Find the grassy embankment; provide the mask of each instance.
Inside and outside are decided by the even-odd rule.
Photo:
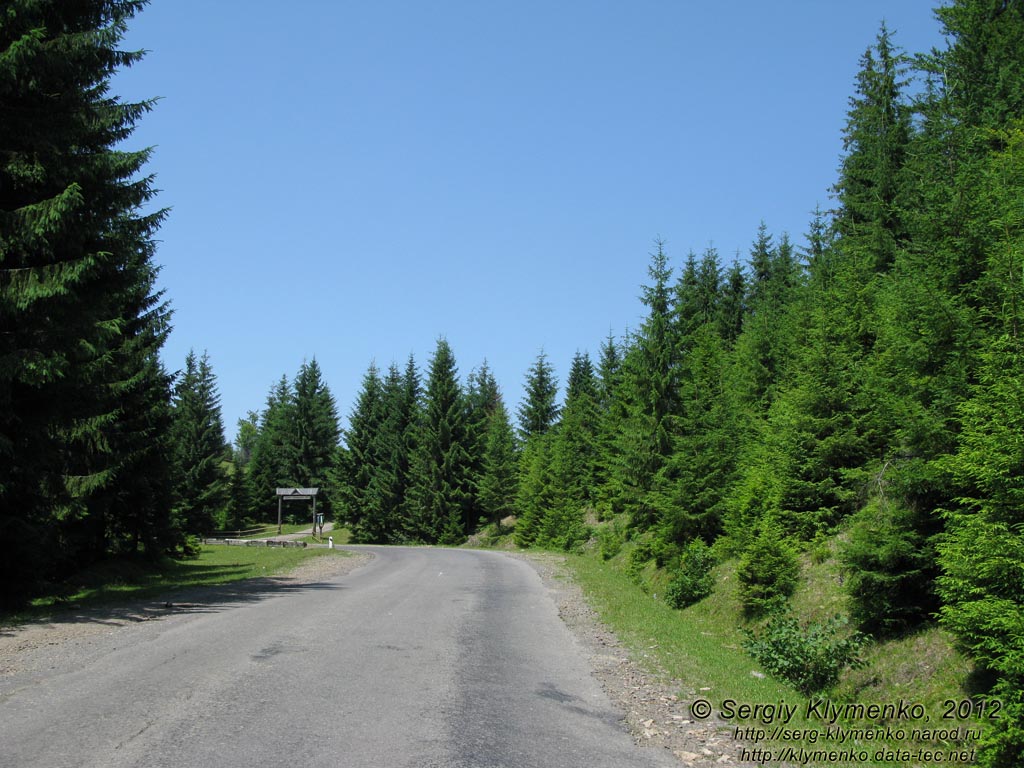
[[[745,619],[736,592],[735,559],[716,567],[714,594],[684,610],[673,609],[657,596],[667,584],[667,577],[650,564],[635,581],[625,574],[631,545],[628,541],[619,554],[606,562],[596,553],[568,556],[568,565],[600,616],[651,670],[686,683],[679,696],[688,703],[700,698],[710,702],[713,720],[731,712],[732,717],[722,723],[728,730],[754,728],[765,732],[758,744],[745,739],[750,746],[772,752],[775,759],[764,764],[779,765],[778,754],[789,746],[798,751],[789,760],[797,764],[801,748],[817,756],[805,765],[934,765],[936,752],[943,753],[943,764],[968,765],[977,744],[976,730],[963,739],[965,730],[983,728],[974,716],[962,720],[955,706],[970,699],[971,665],[954,647],[951,635],[934,626],[906,637],[869,644],[863,654],[865,667],[845,672],[835,687],[809,699],[783,683],[766,676],[743,647],[743,628],[757,626]],[[846,611],[840,568],[831,550],[824,556],[802,558],[802,581],[790,604],[802,622],[819,621]],[[795,706],[795,716],[783,723],[778,706],[770,716],[765,709],[742,720],[738,715],[741,704]],[[894,717],[870,717],[855,705],[893,705]],[[815,699],[822,699],[842,709],[851,704],[850,717],[833,718]],[[959,738],[936,738],[936,731],[959,727]],[[800,729],[802,738],[784,738],[775,728]],[[857,760],[842,760],[843,755],[824,753],[855,749]],[[864,738],[866,734],[887,736],[903,730],[903,738]]]

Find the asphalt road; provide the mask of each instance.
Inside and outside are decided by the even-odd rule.
[[[0,679],[0,767],[95,768],[182,766],[201,768],[276,766],[295,768],[337,767],[615,768],[676,765],[668,752],[635,746],[591,673],[583,653],[558,617],[554,603],[530,564],[497,553],[426,548],[366,548],[376,556],[369,564],[343,577],[298,588],[243,591],[176,611],[162,619],[120,628],[57,651],[36,669]]]

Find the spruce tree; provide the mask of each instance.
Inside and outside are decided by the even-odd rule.
[[[167,449],[153,438],[165,426],[168,381],[156,358],[167,331],[167,310],[154,291],[153,236],[165,212],[140,213],[154,195],[151,177],[140,176],[150,152],[122,147],[153,102],[124,103],[108,91],[113,74],[140,61],[141,52],[124,52],[117,48],[129,21],[144,3],[103,1],[55,3],[32,0],[6,7],[0,27],[0,101],[5,106],[0,128],[0,502],[0,535],[11,544],[0,570],[3,598],[16,602],[29,593],[25,586],[51,574],[51,567],[70,569],[99,557],[125,539],[158,550],[169,543],[169,498],[165,488],[149,487],[136,473],[148,469],[154,482],[167,475]]]
[[[626,415],[625,404],[622,393],[622,352],[610,332],[602,346],[598,369],[598,429],[597,490],[596,494],[598,516],[602,518],[622,510],[615,508],[615,502],[623,497],[616,481],[616,470],[621,459],[618,450],[620,438]]]
[[[726,390],[727,355],[720,331],[721,273],[716,250],[708,247],[699,263],[691,253],[676,288],[675,313],[679,359],[677,366],[679,408],[666,421],[671,437],[672,449],[655,476],[649,498],[657,516],[658,536],[665,546],[675,548],[698,537],[710,543],[721,532],[725,492],[734,478],[738,433],[735,407]]]
[[[538,533],[537,543],[564,549],[569,549],[587,538],[586,515],[596,502],[599,459],[599,416],[596,402],[598,394],[597,378],[587,353],[577,353],[573,359],[568,380],[565,404],[560,422],[553,433],[551,451],[551,508],[545,511]]]
[[[1002,702],[1004,709],[981,745],[981,766],[1018,766],[1024,756],[1024,559],[1024,450],[1020,437],[1024,428],[1024,393],[1020,373],[1024,360],[1024,348],[1020,335],[1008,335],[990,346],[975,395],[963,405],[964,427],[957,454],[945,464],[967,494],[949,517],[949,532],[939,543],[941,571],[937,586],[944,602],[940,619],[970,653],[978,667],[996,680],[990,694]]]
[[[554,453],[557,493],[562,504],[578,510],[595,504],[599,470],[599,442],[598,379],[588,353],[578,353],[573,358],[567,383],[565,403],[555,439]]]
[[[317,361],[314,357],[309,363],[303,363],[294,381],[294,433],[296,443],[294,457],[295,466],[292,473],[300,487],[316,487],[320,489],[317,498],[317,509],[327,516],[332,515],[334,489],[330,487],[328,475],[335,462],[340,435],[337,413],[334,397],[324,381]]]
[[[411,355],[403,373],[395,363],[391,365],[382,383],[381,404],[383,420],[372,439],[375,447],[372,452],[378,459],[369,494],[373,503],[372,514],[380,519],[378,541],[385,543],[398,543],[411,537],[415,531],[410,530],[409,511],[409,491],[412,481],[412,459],[419,424],[420,386],[414,360]]]
[[[472,371],[467,379],[466,400],[466,409],[467,435],[466,448],[469,460],[470,486],[472,490],[470,504],[472,508],[468,518],[474,526],[477,522],[488,518],[479,496],[478,490],[484,471],[484,461],[492,417],[501,403],[501,397],[498,385],[493,373],[485,360],[479,369]]]
[[[539,354],[527,374],[525,396],[518,409],[520,440],[525,444],[531,437],[544,434],[555,424],[559,411],[557,401],[558,383],[552,366],[543,350]]]
[[[388,412],[395,411],[397,422],[395,433],[400,439],[396,444],[392,462],[395,472],[394,498],[398,501],[397,513],[399,525],[395,535],[400,541],[414,538],[415,520],[413,495],[414,475],[414,463],[421,437],[421,429],[423,417],[422,386],[413,355],[409,354],[402,378],[401,394],[396,407],[393,403]]]
[[[903,220],[905,164],[911,133],[910,112],[902,94],[906,85],[907,59],[893,43],[892,36],[883,23],[874,45],[864,53],[843,136],[844,152],[839,179],[834,189],[841,207],[835,219],[839,237],[849,244],[856,242],[869,269],[876,272],[888,270],[895,260],[896,250],[907,238]]]
[[[518,487],[517,457],[515,447],[515,436],[504,404],[499,399],[488,419],[482,457],[481,473],[476,484],[476,496],[483,519],[488,523],[495,524],[516,512],[515,503]]]
[[[1019,204],[1024,194],[1024,120],[1017,118],[1000,132],[993,151],[979,169],[980,194],[976,204],[985,215],[986,265],[978,285],[979,314],[987,333],[980,353],[977,379],[958,408],[962,426],[954,453],[935,462],[952,481],[957,496],[944,512],[949,531],[938,540],[940,573],[937,586],[944,603],[940,620],[970,652],[977,665],[995,680],[991,694],[1003,702],[1003,715],[980,745],[979,764],[986,766],[1019,765],[1024,757],[1024,594],[1024,448],[1020,437],[1024,428],[1024,273],[1024,221]],[[1024,20],[1018,30],[1019,38],[1024,42]]]
[[[730,349],[742,331],[748,306],[746,302],[747,292],[746,275],[738,257],[732,264],[725,275],[719,305],[718,318],[719,332],[726,345]]]
[[[215,375],[206,352],[200,359],[191,350],[187,357],[185,370],[176,384],[174,394],[172,431],[175,454],[175,493],[174,516],[177,524],[185,534],[204,535],[223,525],[227,513],[229,484],[223,465],[227,452]]]
[[[248,474],[252,515],[255,519],[265,522],[277,519],[276,488],[297,486],[297,480],[291,473],[295,463],[294,457],[296,442],[294,431],[294,395],[286,376],[282,375],[281,379],[273,386],[267,398],[266,405],[260,416],[258,433],[253,445]]]
[[[350,529],[353,541],[357,543],[385,543],[395,523],[384,516],[384,505],[380,503],[380,491],[385,484],[379,476],[386,465],[386,457],[382,455],[379,437],[384,425],[385,418],[383,385],[376,365],[371,363],[364,376],[361,390],[349,419],[349,425],[344,432],[344,446],[337,454],[334,483],[339,499],[335,513]]]
[[[794,348],[791,318],[791,305],[798,276],[791,245],[786,237],[782,237],[778,246],[773,245],[773,239],[763,221],[750,251],[748,291],[743,329],[736,341],[736,357],[739,379],[743,398],[756,414],[763,415],[777,394]]]
[[[228,497],[228,509],[224,527],[227,531],[237,531],[245,529],[253,522],[250,517],[251,504],[250,487],[245,467],[238,452],[235,452],[232,457]]]
[[[619,496],[611,504],[630,513],[633,525],[645,530],[655,522],[656,512],[648,497],[654,478],[672,451],[669,420],[677,411],[679,400],[677,359],[678,346],[673,319],[672,295],[670,286],[671,272],[662,242],[658,241],[648,269],[652,283],[643,287],[642,301],[648,308],[648,316],[632,340],[622,364],[622,393],[625,413],[616,446],[617,459],[613,473],[613,485]]]
[[[553,436],[549,431],[535,436],[527,441],[520,454],[518,492],[516,499],[516,513],[515,540],[518,546],[526,547],[545,542],[539,540],[543,534],[545,517],[551,513],[554,505],[553,482],[551,469]]]
[[[424,399],[422,426],[414,465],[415,479],[412,494],[414,520],[412,521],[417,539],[425,542],[447,544],[460,544],[472,530],[476,522],[470,519],[472,512],[465,395],[458,380],[454,355],[447,341],[442,338],[438,342],[435,352],[431,359]]]

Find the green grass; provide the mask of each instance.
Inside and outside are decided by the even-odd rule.
[[[699,695],[716,703],[730,697],[747,701],[799,701],[799,695],[770,678],[756,676],[757,666],[741,648],[742,636],[736,627],[734,612],[726,600],[709,598],[685,611],[675,610],[653,595],[646,593],[621,572],[593,556],[569,556],[568,563],[595,609],[625,644],[652,661],[651,671],[662,670],[670,676],[687,682],[689,690],[680,692],[687,697]],[[719,593],[722,586],[719,575]]]
[[[299,541],[318,544],[327,543],[328,537],[333,537],[336,546],[350,543],[351,537],[351,530],[344,528],[335,528],[329,531],[325,530],[323,536],[319,539],[311,535],[298,540]]]
[[[977,721],[942,720],[949,708],[945,701],[962,701],[968,697],[969,664],[954,648],[950,636],[938,628],[926,629],[907,638],[871,644],[865,652],[866,668],[846,671],[836,688],[821,695],[839,705],[919,703],[930,720],[921,722],[893,719],[882,724],[906,730],[906,738],[883,742],[870,740],[841,744],[823,735],[829,724],[814,716],[807,719],[809,700],[783,683],[762,675],[759,667],[744,649],[741,627],[746,626],[736,591],[735,561],[729,561],[715,568],[716,588],[712,596],[684,610],[673,610],[656,595],[664,589],[665,576],[650,565],[640,572],[641,587],[623,572],[632,546],[627,544],[619,555],[606,563],[595,555],[574,555],[567,558],[570,569],[603,620],[653,673],[661,673],[686,684],[679,694],[684,702],[702,698],[712,703],[714,713],[723,713],[725,701],[754,705],[784,704],[797,707],[797,713],[785,727],[810,731],[803,739],[764,741],[759,746],[770,750],[790,746],[812,750],[866,749],[868,761],[852,763],[829,759],[809,765],[918,765],[916,754],[919,749],[968,750],[976,746],[976,741],[947,743],[927,738],[912,739],[911,728],[980,727]],[[845,610],[839,569],[834,559],[813,560],[805,556],[801,585],[791,602],[802,621],[821,620]],[[837,721],[846,728],[875,728],[879,720],[848,718]],[[876,751],[887,748],[910,750],[910,757],[874,759]],[[756,719],[738,723],[734,717],[728,724],[730,730],[736,726],[767,727]],[[965,765],[970,761],[946,759],[946,764]]]
[[[166,559],[155,564],[137,560],[114,560],[98,564],[76,575],[54,589],[51,594],[33,600],[30,608],[15,615],[0,617],[5,621],[27,621],[43,617],[66,605],[82,608],[120,603],[135,599],[154,597],[188,588],[220,585],[242,580],[282,574],[312,557],[346,555],[324,549],[203,545],[197,557],[181,560]]]

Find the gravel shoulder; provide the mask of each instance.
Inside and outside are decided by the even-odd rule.
[[[712,766],[752,766],[756,764],[739,760],[740,747],[745,745],[735,741],[730,728],[713,720],[695,721],[689,713],[689,702],[701,694],[682,681],[673,679],[661,670],[649,670],[652,661],[647,658],[642,666],[591,608],[581,588],[573,581],[562,556],[544,553],[508,553],[530,563],[536,570],[558,606],[559,615],[588,655],[595,676],[610,699],[624,714],[625,722],[637,743],[662,747],[672,752],[682,765],[702,768]]]

